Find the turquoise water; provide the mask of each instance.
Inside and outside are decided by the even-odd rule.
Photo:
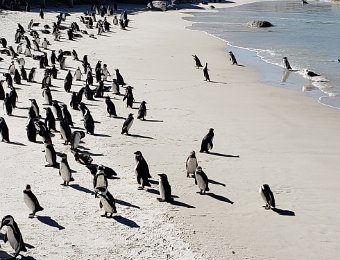
[[[231,46],[228,50],[232,50],[239,61],[246,65],[251,65],[260,71],[265,81],[273,85],[305,92],[308,95],[317,97],[320,103],[338,108],[340,108],[340,62],[337,61],[340,57],[340,5],[329,2],[321,2],[311,1],[305,6],[299,1],[266,1],[248,4],[232,8],[220,9],[214,12],[204,12],[192,13],[193,16],[185,19],[194,22],[190,29],[201,30],[227,41]],[[246,23],[252,20],[266,20],[272,23],[274,27],[260,29],[256,28],[249,28]],[[284,74],[282,59],[285,55],[296,72],[291,72],[287,75]],[[312,82],[304,73],[303,69],[309,69],[323,76]]]

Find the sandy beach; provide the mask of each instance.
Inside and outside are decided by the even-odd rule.
[[[340,111],[319,104],[313,99],[296,92],[265,85],[253,68],[231,65],[226,51],[228,47],[225,43],[202,32],[185,29],[191,23],[182,19],[185,10],[162,12],[145,12],[136,6],[119,6],[119,13],[126,8],[131,21],[126,31],[114,25],[111,32],[98,36],[93,28],[96,39],[85,36],[74,41],[66,40],[64,31],[60,42],[55,42],[51,35],[47,36],[51,44],[48,50],[77,50],[80,59],[87,54],[92,67],[100,60],[107,65],[111,75],[118,67],[128,85],[132,86],[135,100],[133,109],[127,108],[121,97],[107,92],[115,104],[119,118],[108,118],[104,98],[85,102],[96,122],[95,135],[86,135],[80,149],[92,156],[95,163],[112,167],[120,177],[109,181],[108,189],[116,199],[117,211],[113,219],[100,217],[104,212],[99,206],[99,199],[94,198],[92,176],[85,166],[75,162],[69,146],[64,146],[59,132],[53,132],[53,143],[56,151],[67,153],[75,181],[68,187],[61,186],[62,180],[56,168],[46,168],[41,136],[36,144],[27,140],[25,128],[30,104],[29,98],[35,98],[40,106],[41,116],[45,116],[41,86],[43,70],[38,70],[35,83],[17,84],[18,104],[12,116],[7,116],[2,107],[0,111],[10,130],[11,143],[0,142],[1,169],[0,216],[12,215],[18,224],[25,242],[32,246],[20,259],[283,259],[339,259],[340,224],[339,219],[340,207],[333,203],[339,194],[340,172],[339,158],[340,144],[338,134],[340,127]],[[6,37],[9,46],[14,46],[14,35],[18,20],[13,17],[20,15],[20,22],[26,30],[29,19],[45,24],[52,24],[57,14],[56,9],[46,10],[44,21],[40,19],[37,12],[2,12],[0,37]],[[67,104],[76,128],[83,129],[82,113],[69,107],[71,96],[63,90],[63,82],[68,69],[73,72],[81,63],[68,57],[66,61],[67,70],[59,70],[58,80],[52,80],[52,97]],[[210,180],[210,192],[201,196],[193,178],[186,178],[185,161],[191,150],[196,151],[198,161]],[[149,190],[137,190],[134,154],[137,149],[141,151],[149,165],[153,183]],[[22,189],[29,183],[44,209],[33,219],[28,218],[29,211],[23,201]],[[158,172],[167,174],[175,200],[173,204],[158,202]],[[277,203],[277,211],[265,210],[258,189],[264,183],[269,183]],[[215,128],[214,147],[210,154],[199,153],[200,145],[209,128]],[[193,54],[208,64],[211,82],[204,81],[202,69],[195,69]],[[136,116],[129,136],[121,134],[122,124],[130,112]],[[80,7],[73,8],[63,25],[69,26],[75,20],[79,25]],[[137,110],[142,100],[147,102],[148,113],[145,122],[137,119]],[[0,238],[0,259],[7,259],[14,250]],[[2,55],[4,59],[0,64],[1,81],[11,61],[11,57]],[[25,68],[39,67],[39,62],[25,57]],[[74,80],[71,91],[77,91],[86,83]],[[214,4],[226,8],[245,2]],[[104,85],[111,85],[112,76]]]

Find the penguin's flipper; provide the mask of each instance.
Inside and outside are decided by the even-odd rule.
[[[103,205],[101,201],[100,201],[99,205],[101,209],[103,206]]]

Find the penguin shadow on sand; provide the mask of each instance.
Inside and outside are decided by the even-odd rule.
[[[229,199],[228,198],[221,195],[219,195],[214,193],[208,192],[210,193],[206,193],[206,195],[219,201],[231,204],[234,204],[234,202]]]
[[[150,122],[161,123],[165,122],[163,120],[149,119],[144,119],[143,122]]]
[[[111,135],[103,134],[98,133],[94,133],[93,136],[102,137],[111,137]]]
[[[19,142],[15,142],[11,141],[7,143],[9,144],[21,146],[27,146],[24,144]],[[0,257],[0,259],[1,259],[1,258]]]
[[[278,208],[272,208],[272,211],[276,212],[278,215],[285,216],[295,216],[295,212],[294,211],[286,210]]]
[[[208,151],[210,152],[206,153],[207,155],[211,155],[223,157],[234,158],[238,158],[241,156],[237,155],[226,154],[222,153]]]
[[[41,222],[46,225],[51,226],[49,227],[59,228],[57,229],[62,230],[66,228],[62,226],[57,222],[57,221],[53,219],[49,216],[37,216],[36,218]]]
[[[120,205],[133,208],[140,209],[140,207],[138,206],[125,201],[117,199],[115,199],[115,202]]]
[[[139,138],[146,139],[155,139],[152,137],[146,136],[135,134],[128,134],[128,136]]]
[[[118,216],[115,216],[111,217],[119,223],[127,226],[131,228],[140,228],[140,226],[134,221],[125,217],[117,215]]]
[[[68,186],[78,191],[93,195],[96,194],[93,191],[85,187],[81,186],[78,184],[72,184]]]
[[[27,116],[24,116],[12,114],[11,117],[18,118],[27,119]]]

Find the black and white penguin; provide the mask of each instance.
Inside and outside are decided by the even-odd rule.
[[[292,70],[292,69],[288,60],[287,57],[283,57],[283,61],[284,67],[288,70]]]
[[[104,191],[107,189],[108,185],[108,181],[104,173],[104,170],[102,166],[98,166],[97,169],[98,170],[95,176],[94,177],[93,181],[93,185],[95,193],[96,198],[97,196],[97,194],[102,191]]]
[[[81,81],[82,77],[82,73],[79,67],[78,67],[75,72],[74,75],[74,76],[76,80],[77,81]]]
[[[118,19],[116,15],[115,15],[113,19],[113,23],[114,25],[118,25]]]
[[[19,58],[18,57],[17,62],[19,66],[20,67],[25,65],[25,59],[23,58]]]
[[[105,214],[101,216],[106,217],[112,217],[113,214],[117,212],[115,204],[115,200],[111,193],[106,189],[105,191],[101,191],[99,195],[100,199],[100,208],[103,208],[105,212]],[[111,215],[108,215],[109,214]]]
[[[172,202],[173,200],[173,199],[171,195],[171,187],[168,181],[167,175],[165,174],[158,174],[159,176],[159,191],[161,198],[158,198],[158,201],[163,202]]]
[[[79,106],[78,108],[80,102],[79,101],[78,97],[77,92],[72,92],[72,94],[70,104],[71,108],[75,110],[79,110]]]
[[[88,165],[92,164],[93,160],[93,159],[90,155],[82,153],[76,151],[72,151],[73,154],[76,162],[77,162],[84,165]]]
[[[44,19],[44,12],[42,8],[40,8],[39,15],[41,19]]]
[[[197,68],[203,67],[200,60],[197,56],[198,55],[191,55],[194,57],[196,69]]]
[[[58,156],[62,157],[61,158],[61,161],[59,165],[59,174],[62,178],[63,180],[63,184],[61,185],[68,186],[69,184],[69,182],[74,181],[73,177],[72,176],[72,171],[69,166],[67,159],[67,155],[64,153]]]
[[[39,111],[39,107],[35,99],[29,99],[31,102],[31,107],[35,114],[35,117],[39,118],[41,117]]]
[[[91,85],[92,87],[93,83],[93,76],[91,71],[88,71],[87,73],[86,84]]]
[[[151,178],[148,165],[140,151],[137,151],[133,154],[135,154],[135,159],[136,163],[135,170],[137,181],[140,186],[138,189],[144,189],[145,186],[151,187],[151,185],[149,181],[149,178]]]
[[[16,84],[20,85],[21,83],[21,76],[18,70],[19,69],[15,69],[14,75],[13,79]]]
[[[51,109],[52,108],[47,107],[43,109],[45,109],[46,110],[45,123],[46,126],[49,131],[54,130],[52,131],[56,131],[55,118]]]
[[[41,207],[38,200],[31,190],[31,186],[30,185],[26,185],[26,189],[24,190],[23,191],[24,197],[24,201],[26,205],[32,213],[29,214],[29,218],[33,218],[35,216],[36,212],[42,211],[43,209],[43,207]]]
[[[26,129],[28,140],[31,142],[36,142],[36,140],[37,130],[33,119],[31,118],[30,117],[27,126],[26,124]]]
[[[210,77],[208,71],[208,66],[207,68],[208,63],[206,63],[205,68],[204,66],[203,72],[205,80],[206,81],[210,81]]]
[[[109,75],[110,77],[110,74],[107,67],[107,64],[104,64],[102,70],[103,81],[106,81],[108,77]]]
[[[89,110],[85,104],[86,103],[80,102],[78,108],[79,106],[79,110],[83,113],[82,114],[84,118],[86,112]]]
[[[58,70],[55,66],[54,64],[50,70],[51,74],[53,79],[57,79],[58,71]]]
[[[128,134],[130,127],[131,129],[132,123],[133,125],[134,118],[132,113],[130,113],[124,122],[122,128],[121,134],[127,133],[125,134],[129,135],[129,132]]]
[[[66,119],[61,119],[60,122],[60,132],[61,136],[64,141],[64,145],[66,145],[70,142],[71,136],[71,129],[69,125],[65,120]]]
[[[120,95],[120,92],[119,85],[116,79],[113,79],[112,82],[112,90],[113,94],[118,95]]]
[[[44,69],[45,67],[44,56],[40,56],[39,63],[39,67],[40,69]]]
[[[119,69],[115,69],[116,77],[117,82],[120,87],[120,85],[123,86],[127,84],[125,83],[123,78],[119,71]]]
[[[204,172],[200,166],[199,165],[196,169],[195,176],[195,184],[198,185],[200,192],[201,195],[205,194],[205,192],[210,190],[208,186],[208,182],[209,182],[207,175]]]
[[[5,98],[5,92],[3,88],[2,82],[0,80],[0,100],[4,100]]]
[[[138,114],[137,118],[143,120],[145,120],[145,116],[147,115],[146,102],[144,101],[142,101],[138,110]]]
[[[30,82],[34,82],[34,80],[36,72],[36,68],[32,67],[34,68],[31,68],[31,69],[28,76],[28,80],[26,81]]]
[[[70,70],[69,70],[65,78],[64,83],[64,87],[65,91],[69,93],[71,89],[73,78],[73,77]]]
[[[66,104],[61,104],[61,108],[63,115],[64,120],[66,121],[68,125],[73,127],[74,124],[73,123],[72,117],[70,113],[71,112],[69,112]]]
[[[20,70],[21,76],[22,79],[27,81],[27,73],[24,67],[25,66],[21,66]]]
[[[71,135],[70,143],[71,145],[71,150],[77,150],[78,147],[80,143],[81,139],[83,139],[85,136],[85,132],[81,131],[74,131]]]
[[[42,97],[44,97],[45,101],[44,105],[50,105],[51,107],[52,103],[52,99],[53,100],[51,91],[48,85],[47,85],[43,88]]]
[[[134,100],[133,92],[132,91],[132,87],[130,86],[129,85],[126,89],[126,93],[123,98],[123,100],[124,102],[126,98],[126,102],[127,106],[128,107],[132,108]]]
[[[53,100],[52,103],[52,105],[53,111],[57,120],[61,120],[63,118],[62,113],[61,107],[60,107],[58,102],[57,100]]]
[[[275,201],[274,196],[268,184],[264,184],[259,188],[259,192],[263,200],[264,200],[266,204],[265,207],[264,205],[265,209],[275,208]]]
[[[186,161],[186,167],[187,177],[194,177],[198,164],[196,156],[195,151],[192,151],[188,157]]]
[[[55,52],[55,50],[52,50],[52,52],[50,58],[52,64],[55,65],[56,61],[56,57],[57,59]]]
[[[93,118],[89,110],[86,110],[84,117],[84,128],[86,129],[86,133],[89,134],[94,135],[94,132],[95,126]]]
[[[7,40],[4,38],[0,38],[0,43],[1,43],[3,48],[6,49],[7,47]]]
[[[24,243],[21,232],[17,224],[14,219],[11,215],[6,215],[8,216],[3,217],[0,228],[0,230],[5,226],[7,227],[7,231],[5,235],[4,240],[6,242],[8,241],[10,245],[13,249],[15,252],[13,256],[13,260],[14,259],[19,255],[21,251],[26,252],[27,250]]]
[[[11,75],[15,75],[14,74],[16,68],[14,62],[15,61],[12,61],[8,69],[8,71]]]
[[[107,112],[109,115],[110,118],[111,116],[112,114],[115,117],[117,117],[117,115],[114,103],[111,100],[109,96],[108,95],[105,99],[105,102],[107,106]]]
[[[48,164],[44,166],[47,167],[55,167],[59,166],[59,165],[56,160],[56,152],[54,148],[53,144],[47,143],[49,142],[44,142],[45,148],[45,159],[47,163]]]
[[[9,92],[8,94],[7,92],[5,97],[3,106],[5,107],[6,113],[8,115],[12,115],[13,109],[12,102]]]
[[[79,60],[77,52],[73,49],[72,51],[72,55],[73,59],[78,61]]]
[[[92,90],[87,83],[84,88],[84,94],[87,100],[94,100],[94,97],[93,99],[94,94]]]
[[[210,128],[208,134],[202,139],[200,153],[205,152],[209,153],[209,149],[210,151],[213,147],[214,130],[213,128]]]
[[[232,65],[237,65],[238,64],[236,59],[232,51],[229,51],[229,56],[230,58],[229,59],[232,63]]]
[[[46,38],[44,38],[42,43],[41,46],[46,50],[48,47],[49,43]]]
[[[58,60],[61,71],[62,70],[64,70],[65,68],[66,62],[65,64],[66,60],[66,57],[61,57],[59,61]]]
[[[2,117],[0,117],[0,133],[2,138],[1,141],[4,142],[10,142],[9,137],[9,129],[4,118]]]

